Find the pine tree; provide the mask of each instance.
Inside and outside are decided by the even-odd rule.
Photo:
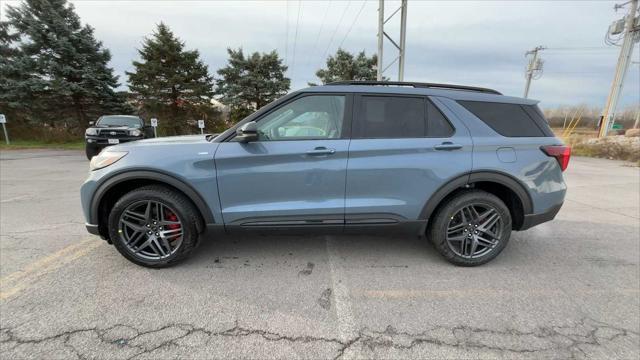
[[[11,45],[19,39],[19,35],[14,33],[9,33],[9,24],[6,22],[0,22],[0,113],[7,115],[11,119],[10,124],[13,125],[17,111],[21,106],[18,86],[18,82],[24,77],[22,73],[18,71],[15,61],[20,52],[18,48]],[[19,117],[18,121],[25,122],[24,117]]]
[[[376,80],[377,74],[377,55],[367,57],[364,51],[360,52],[355,58],[353,54],[339,48],[335,55],[328,57],[326,64],[326,69],[321,69],[316,72],[316,76],[325,84],[336,81],[357,80]]]
[[[290,88],[290,79],[283,75],[287,69],[275,50],[270,53],[261,53],[255,52],[247,57],[244,56],[242,49],[235,50],[227,49],[229,56],[228,65],[216,72],[222,77],[216,80],[217,94],[221,96],[220,100],[231,108],[230,118],[233,122],[237,122],[247,115],[287,93]]]
[[[133,61],[134,72],[127,72],[129,79],[129,87],[148,115],[160,118],[161,130],[166,134],[173,135],[187,132],[187,119],[199,119],[214,111],[208,105],[213,93],[213,80],[208,71],[208,67],[199,58],[199,54],[197,50],[188,51],[184,49],[185,44],[177,38],[166,24],[160,23],[152,37],[144,40],[142,49],[138,51],[142,61]]]
[[[0,47],[4,60],[0,62],[0,74],[9,76],[0,81],[0,88],[4,93],[0,99],[0,106],[7,106],[28,116],[31,120],[56,125],[63,123],[79,132],[92,120],[103,114],[117,110],[124,111],[128,110],[120,97],[116,96],[114,89],[119,86],[117,77],[108,65],[111,55],[94,36],[93,28],[82,24],[72,5],[63,0],[24,0],[18,7],[7,6],[7,20],[0,28]]]

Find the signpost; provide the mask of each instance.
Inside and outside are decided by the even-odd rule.
[[[0,114],[0,122],[2,125],[3,130],[5,139],[7,145],[10,144],[10,139],[9,141],[8,133],[6,127],[6,118],[4,114]]]
[[[204,120],[198,120],[198,126],[200,129],[200,133],[203,134],[203,129],[204,131],[205,124]]]
[[[158,119],[156,118],[151,118],[150,120],[152,128],[153,126],[154,137],[157,137],[157,129],[156,131],[158,124]]]

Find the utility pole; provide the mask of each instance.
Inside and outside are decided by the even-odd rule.
[[[399,8],[394,11],[390,16],[385,19],[384,12],[384,0],[379,0],[378,17],[378,43],[377,66],[377,80],[382,81],[384,72],[398,60],[398,81],[403,81],[404,77],[405,52],[406,44],[406,32],[407,4],[408,0],[401,0],[401,4]],[[398,12],[400,12],[401,23],[400,24],[400,37],[399,44],[395,41],[385,32],[384,27],[387,22]],[[398,56],[390,63],[385,67],[383,67],[384,37],[386,37],[398,51]]]
[[[402,0],[401,5],[401,22],[400,35],[399,58],[399,67],[398,80],[403,82],[404,78],[405,51],[406,47],[406,29],[407,7],[407,0]]]
[[[638,104],[638,107],[636,113],[636,117],[635,122],[633,128],[636,129],[640,128],[640,104]],[[640,62],[633,62],[633,64],[637,64],[640,65]]]
[[[630,8],[626,17],[615,22],[609,27],[607,35],[612,34],[614,35],[618,33],[620,28],[618,25],[624,20],[624,36],[614,76],[609,95],[602,114],[600,122],[599,137],[605,137],[615,121],[615,113],[620,94],[623,88],[625,76],[629,66],[634,44],[640,39],[640,27],[636,14],[638,7],[638,0],[631,0],[624,4],[620,5],[615,5],[614,10],[620,8],[630,3]]]
[[[533,49],[525,53],[525,56],[533,55],[528,63],[527,68],[525,72],[526,81],[524,93],[524,98],[527,98],[532,80],[537,79],[541,76],[544,62],[538,56],[538,52],[547,48],[543,46],[538,46]]]
[[[379,0],[378,17],[378,32],[377,37],[378,42],[377,63],[377,81],[382,81],[383,77],[382,74],[382,66],[384,38],[383,39],[384,21],[384,0]]]

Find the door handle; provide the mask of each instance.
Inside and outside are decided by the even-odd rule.
[[[434,146],[434,149],[437,150],[441,150],[448,151],[461,149],[464,146],[457,144],[455,144],[451,142],[443,142],[442,144]]]
[[[331,155],[335,153],[335,149],[332,149],[324,147],[318,147],[313,150],[307,151],[306,154],[312,156]]]

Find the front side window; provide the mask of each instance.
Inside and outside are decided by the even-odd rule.
[[[311,95],[296,99],[271,112],[258,121],[258,135],[259,141],[326,139],[336,139],[341,138],[345,106],[345,95]]]

